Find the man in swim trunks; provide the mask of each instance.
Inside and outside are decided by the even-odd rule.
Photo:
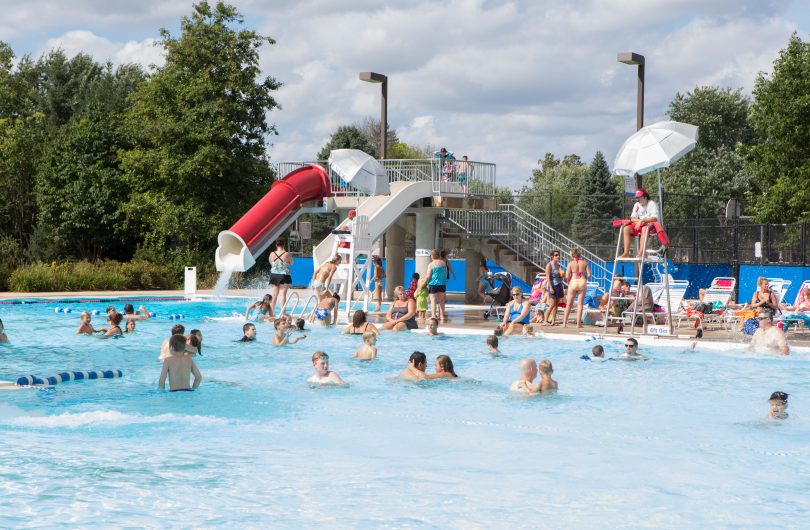
[[[651,200],[647,191],[643,188],[639,188],[635,194],[635,198],[638,202],[634,206],[631,215],[631,223],[624,226],[622,230],[623,234],[623,253],[619,258],[629,258],[631,238],[641,235],[639,242],[638,251],[636,258],[641,258],[642,242],[646,239],[648,230],[651,224],[659,221],[660,217],[659,208],[656,202]]]
[[[536,360],[529,358],[525,358],[521,361],[520,366],[521,378],[510,385],[510,391],[525,393],[532,393],[534,390],[533,382],[537,376],[538,370]]]
[[[337,269],[337,264],[340,263],[341,259],[339,255],[335,255],[332,259],[322,264],[313,274],[311,282],[312,287],[319,300],[321,298],[325,289],[329,289],[334,275]]]
[[[199,387],[202,379],[202,375],[191,356],[185,355],[186,347],[186,337],[181,334],[175,334],[169,340],[169,344],[170,356],[164,360],[163,365],[159,379],[159,389],[165,389],[166,378],[169,378],[170,392],[183,391],[190,391]],[[194,377],[193,384],[190,385],[190,380],[192,374]]]
[[[414,351],[409,359],[408,366],[398,374],[400,378],[412,381],[419,381],[426,378],[425,372],[427,364],[426,355],[422,352]]]
[[[317,350],[312,357],[312,363],[315,373],[307,381],[311,384],[321,384],[344,385],[345,381],[335,372],[329,370],[329,356],[325,353]]]
[[[772,318],[772,313],[768,310],[762,310],[757,317],[759,321],[759,327],[753,334],[750,346],[750,350],[764,353],[779,353],[782,355],[789,355],[789,347],[784,332],[776,326],[773,325]]]

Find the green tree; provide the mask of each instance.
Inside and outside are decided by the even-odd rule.
[[[607,219],[618,218],[621,214],[621,203],[617,194],[617,181],[611,174],[606,160],[601,152],[597,151],[578,190],[582,194],[575,208],[572,229],[572,235],[574,239],[583,244],[587,243],[604,242],[606,237],[612,240],[612,228]]]
[[[398,159],[402,160],[413,159],[422,159],[433,158],[434,149],[427,145],[422,147],[402,142],[397,142],[388,145],[387,151],[388,149],[387,157],[390,159]]]
[[[377,159],[377,151],[370,139],[360,128],[354,125],[348,126],[341,126],[331,135],[330,139],[317,154],[317,160],[322,161],[327,160],[331,151],[338,149],[355,149],[360,150]]]
[[[127,116],[127,127],[137,146],[121,152],[121,162],[131,194],[125,209],[127,234],[142,234],[142,255],[151,259],[172,258],[183,261],[193,255],[209,258],[219,231],[229,226],[265,193],[273,175],[265,155],[265,137],[276,132],[266,119],[267,113],[278,106],[272,95],[281,84],[271,77],[259,78],[259,47],[275,41],[243,27],[244,20],[235,8],[220,2],[214,6],[202,1],[194,6],[191,16],[182,18],[180,36],[175,38],[166,30],[160,30],[167,60],[135,94],[133,107]]]
[[[381,153],[381,145],[380,141],[381,137],[381,124],[380,120],[367,117],[358,124],[358,128],[368,137],[374,148],[377,153]],[[384,158],[391,158],[390,153],[391,147],[399,143],[399,139],[395,131],[390,128],[390,124],[387,124],[386,138],[387,142],[387,151],[389,151]]]
[[[714,218],[724,210],[726,202],[730,197],[742,198],[753,183],[744,169],[742,157],[737,153],[740,146],[753,142],[756,135],[748,123],[749,102],[740,89],[712,87],[698,87],[686,94],[677,93],[669,106],[668,115],[673,120],[699,126],[698,142],[694,150],[660,174],[665,191],[664,216],[668,224],[682,219],[705,218]],[[657,180],[654,172],[644,176],[644,185],[656,196]]]
[[[754,99],[749,117],[751,125],[761,141],[745,150],[747,171],[762,191],[753,190],[751,197],[756,206],[756,217],[761,221],[775,223],[786,223],[810,219],[810,121],[810,43],[802,41],[795,32],[791,37],[786,48],[780,51],[771,75],[759,74],[753,91]]]
[[[583,164],[579,156],[575,154],[565,155],[562,160],[558,159],[551,153],[546,153],[543,159],[538,161],[538,168],[532,171],[532,179],[520,190],[517,205],[544,222],[568,235],[571,231],[573,212],[578,200],[576,195],[587,171],[587,166]]]

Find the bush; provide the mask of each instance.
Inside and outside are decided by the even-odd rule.
[[[179,282],[179,275],[166,267],[144,261],[135,261],[123,264],[115,261],[102,261],[94,263],[83,261],[48,264],[38,263],[22,266],[13,271],[8,279],[8,289],[17,292],[107,290],[126,290],[171,289],[176,288]],[[2,270],[0,270],[0,282],[2,282]]]

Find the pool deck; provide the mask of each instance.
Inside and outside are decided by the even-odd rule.
[[[440,327],[440,332],[443,328],[456,333],[468,332],[483,335],[495,329],[497,322],[493,316],[487,321],[482,316],[488,306],[457,305],[464,299],[461,293],[449,293],[448,300],[453,304],[448,306],[448,321]],[[184,292],[179,290],[171,291],[103,291],[24,293],[0,292],[0,302],[21,299],[55,299],[78,298],[88,300],[97,300],[127,298],[184,298]],[[684,326],[675,330],[675,337],[663,336],[641,336],[639,342],[661,344],[668,342],[690,346],[694,343],[702,347],[717,348],[721,345],[743,345],[746,337],[739,332],[725,329],[707,329],[702,339],[695,339],[695,330],[690,327]],[[611,333],[604,335],[602,326],[585,326],[579,329],[572,323],[569,327],[533,325],[539,336],[554,336],[564,340],[583,340],[593,337],[608,340],[622,340],[630,335],[629,330],[621,334]],[[788,342],[792,349],[810,352],[810,331],[804,328],[797,331],[791,330],[788,335]],[[226,296],[233,297],[259,299],[266,290],[242,289],[228,291]],[[291,289],[290,293],[297,292],[302,301],[312,293],[307,289]],[[383,314],[371,312],[369,321],[380,323],[383,319]],[[197,297],[213,297],[214,293],[210,290],[197,290]]]

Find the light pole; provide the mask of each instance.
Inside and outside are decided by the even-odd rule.
[[[630,65],[638,65],[637,75],[638,77],[637,88],[637,130],[640,130],[644,125],[644,87],[645,65],[645,57],[634,52],[622,52],[617,55],[618,62]],[[636,189],[642,187],[642,179],[640,175],[636,175]]]
[[[381,83],[381,118],[380,120],[381,126],[380,153],[379,153],[381,161],[386,158],[387,146],[387,76],[373,72],[362,72],[358,75],[360,80],[373,83]]]

